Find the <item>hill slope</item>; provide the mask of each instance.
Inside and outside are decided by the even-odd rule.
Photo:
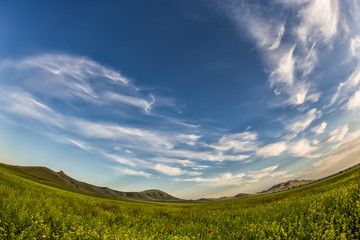
[[[139,200],[154,201],[181,201],[181,199],[174,197],[169,194],[159,190],[150,190],[139,192],[126,192],[114,190],[110,188],[106,187],[101,187],[79,181],[66,175],[63,171],[57,172],[51,170],[45,167],[38,167],[16,166],[0,163],[0,167],[2,167],[6,169],[10,172],[16,175],[35,181],[45,184],[63,189],[96,196],[116,198],[122,198]]]
[[[313,180],[288,180],[290,181],[280,183],[273,186],[266,190],[259,192],[262,193],[270,193],[278,191],[282,191],[285,190],[290,189],[304,185],[310,184],[311,183],[315,181]]]
[[[293,189],[289,191],[242,199],[219,202],[197,203],[175,203],[120,201],[98,198],[54,188],[14,175],[12,170],[0,166],[0,239],[115,239],[256,239],[360,239],[360,167],[309,185]],[[149,194],[158,194],[150,189]]]

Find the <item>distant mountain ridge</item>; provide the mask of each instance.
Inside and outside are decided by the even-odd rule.
[[[181,201],[182,199],[177,198],[167,193],[160,190],[153,189],[139,192],[125,192],[116,190],[106,187],[101,187],[79,181],[66,175],[63,171],[57,172],[54,171],[45,167],[39,167],[17,166],[0,163],[0,166],[5,168],[15,174],[28,179],[43,183],[63,189],[87,194],[96,196],[112,198],[131,199],[135,200],[158,201]]]
[[[205,202],[229,200],[242,198],[246,198],[254,196],[288,190],[306,185],[332,177],[352,169],[360,165],[360,163],[323,178],[315,180],[291,180],[274,185],[268,189],[254,194],[240,193],[232,197],[208,198],[203,198],[195,200],[186,200],[178,198],[160,190],[155,189],[138,192],[125,192],[116,190],[106,187],[101,187],[79,181],[66,175],[63,171],[57,172],[45,167],[23,166],[17,166],[1,163],[0,162],[0,167],[7,169],[10,172],[16,175],[38,182],[66,190],[95,196],[111,198],[150,201],[167,201],[190,202],[197,202],[195,201]]]
[[[285,189],[289,189],[301,186],[302,185],[306,185],[310,183],[314,182],[314,180],[288,180],[290,181],[280,183],[273,186],[266,190],[259,192],[262,193],[268,193],[285,190]]]

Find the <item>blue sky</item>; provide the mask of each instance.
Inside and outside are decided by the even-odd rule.
[[[241,192],[257,192],[283,181],[294,179],[314,179],[331,174],[359,162],[360,147],[360,4],[355,0],[340,1],[304,0],[289,1],[277,0],[267,4],[262,1],[231,0],[219,1],[160,1],[71,1],[5,2],[0,3],[0,138],[0,158],[2,162],[19,165],[42,165],[57,171],[62,170],[76,179],[125,191],[139,191],[149,189],[160,189],[178,197],[192,199],[207,197],[233,196]]]

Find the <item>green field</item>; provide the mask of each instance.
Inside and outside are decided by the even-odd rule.
[[[231,201],[203,203],[164,203],[125,201],[103,199],[71,192],[48,186],[14,175],[0,166],[0,239],[231,239],[360,239],[360,166],[339,175],[314,184],[275,194]]]

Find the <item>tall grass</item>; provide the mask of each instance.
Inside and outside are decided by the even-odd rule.
[[[254,198],[233,201],[190,204],[125,202],[102,199],[65,191],[40,184],[11,174],[0,168],[0,239],[360,239],[360,167],[343,174],[312,185],[276,194]]]

